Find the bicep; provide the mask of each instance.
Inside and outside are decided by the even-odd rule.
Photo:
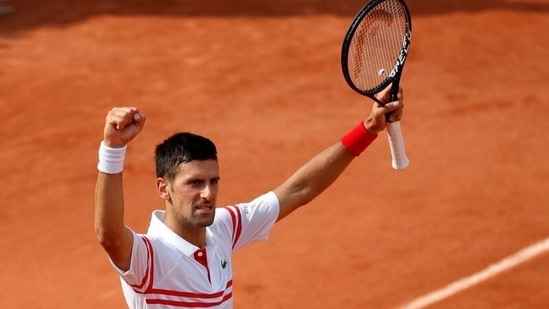
[[[282,220],[285,217],[290,214],[304,204],[302,194],[299,193],[301,192],[296,190],[287,182],[281,185],[273,191],[276,195],[278,199],[279,203],[279,214],[277,220],[278,221]]]
[[[132,231],[129,228],[125,227],[123,232],[121,236],[117,241],[107,244],[102,244],[103,247],[113,264],[117,266],[121,270],[125,271],[129,270],[131,263],[132,252],[134,240],[134,236]]]

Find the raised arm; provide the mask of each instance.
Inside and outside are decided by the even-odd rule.
[[[274,191],[280,203],[279,221],[298,208],[308,203],[330,186],[341,174],[352,161],[357,156],[376,138],[378,133],[384,130],[386,126],[386,115],[390,113],[389,122],[401,120],[403,104],[403,93],[401,88],[399,94],[399,100],[380,106],[374,103],[368,117],[339,141],[320,152],[301,167]],[[379,94],[378,98],[384,102],[389,102],[389,88]]]
[[[146,117],[139,113],[138,108],[127,107],[125,108],[114,108],[107,114],[105,123],[103,140],[101,143],[99,153],[98,174],[96,183],[94,200],[95,204],[95,229],[97,238],[115,265],[122,270],[128,270],[130,266],[133,238],[132,232],[124,226],[124,201],[122,179],[122,169],[127,144],[140,132],[144,125]]]

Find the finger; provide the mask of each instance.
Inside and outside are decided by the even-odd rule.
[[[398,121],[402,118],[404,105],[404,95],[402,87],[399,87],[399,91],[397,95],[397,100],[398,105],[396,109],[392,111],[388,120],[390,122],[394,122]]]
[[[404,99],[404,94],[401,87],[400,89],[399,87],[399,92],[397,93],[397,97],[396,101],[398,101],[400,105],[403,105]]]
[[[138,113],[138,109],[133,107],[115,107],[108,113],[107,118],[107,122],[112,125],[118,130],[121,130],[129,124],[131,124],[134,120],[133,118],[136,113]]]
[[[115,112],[111,112],[107,117],[107,123],[111,125],[113,127],[118,130],[124,127],[127,121],[124,119],[126,118],[124,114],[117,113]]]
[[[394,102],[390,102],[384,105],[383,108],[384,112],[386,113],[395,111],[403,107],[402,103],[399,101],[392,101]]]
[[[393,122],[400,121],[402,117],[403,113],[403,111],[402,109],[398,109],[394,111],[393,111],[390,116],[388,120],[389,122]]]
[[[391,103],[386,105],[388,109],[390,109],[391,110],[389,116],[390,116],[388,120],[390,122],[400,121],[401,117],[402,118],[404,106],[402,102],[402,98],[398,101],[392,102]]]

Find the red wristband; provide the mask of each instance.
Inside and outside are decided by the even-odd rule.
[[[377,137],[379,135],[370,133],[364,126],[363,122],[361,122],[341,138],[341,142],[348,151],[355,156],[359,156]]]

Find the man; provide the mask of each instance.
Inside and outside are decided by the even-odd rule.
[[[124,295],[129,308],[232,308],[232,252],[251,242],[266,239],[274,223],[284,218],[298,208],[310,202],[333,183],[345,169],[377,136],[386,126],[386,117],[390,114],[389,121],[397,121],[402,117],[403,93],[400,88],[398,101],[381,106],[374,104],[366,120],[361,122],[335,143],[322,151],[307,162],[277,188],[258,197],[250,202],[216,208],[216,202],[220,177],[215,145],[207,138],[186,132],[174,134],[156,147],[155,153],[156,169],[156,191],[163,201],[166,209],[153,211],[150,225],[146,234],[139,234],[124,225],[124,204],[122,182],[123,163],[127,145],[143,128],[147,118],[135,107],[114,108],[107,114],[103,138],[99,151],[98,174],[95,193],[95,225],[97,238],[107,254],[113,267],[119,274]],[[390,96],[388,89],[376,96],[384,102],[388,102]]]

